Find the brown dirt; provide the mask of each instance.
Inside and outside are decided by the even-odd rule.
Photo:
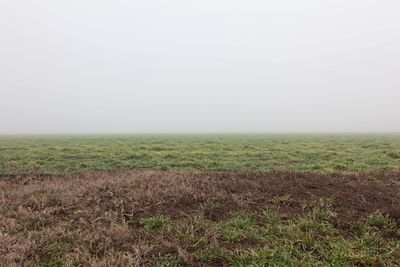
[[[128,251],[136,251],[137,259],[126,259],[130,262],[144,262],[140,255],[159,253],[155,252],[148,240],[154,238],[137,233],[132,235],[128,228],[139,228],[139,218],[164,215],[176,220],[200,217],[215,221],[219,221],[227,217],[231,211],[260,212],[267,208],[274,208],[288,214],[301,214],[307,209],[308,204],[321,198],[328,198],[332,200],[332,208],[338,213],[336,219],[341,223],[361,218],[377,211],[381,211],[399,222],[400,218],[400,172],[317,174],[319,173],[178,173],[147,171],[145,172],[97,173],[73,175],[45,176],[32,175],[0,177],[0,259],[11,264],[33,261],[48,257],[44,244],[48,244],[50,238],[56,240],[60,237],[74,239],[79,231],[82,244],[81,250],[69,253],[93,254],[106,257],[110,247],[116,246]],[[189,254],[175,244],[164,244],[164,249],[172,249],[184,258]],[[95,265],[113,265],[113,262],[99,262]],[[17,235],[34,235],[27,240]],[[120,219],[127,224],[112,224]],[[119,263],[123,266],[124,259],[120,259]]]
[[[82,174],[73,176],[66,175],[56,176],[17,176],[0,178],[0,191],[2,192],[3,204],[9,208],[22,206],[33,212],[37,211],[50,214],[56,220],[72,216],[76,213],[85,212],[87,206],[95,209],[89,215],[94,215],[96,210],[103,212],[107,210],[120,212],[128,219],[165,214],[173,218],[185,217],[202,213],[209,219],[217,221],[224,218],[231,210],[246,210],[251,211],[274,207],[289,213],[301,213],[310,201],[326,198],[332,199],[333,207],[345,219],[358,218],[379,210],[395,219],[400,219],[400,172],[361,173],[357,174],[351,173],[320,174],[316,173],[175,173],[149,171],[145,172],[127,172],[115,174],[103,173]],[[279,196],[289,198],[285,203],[279,203]]]

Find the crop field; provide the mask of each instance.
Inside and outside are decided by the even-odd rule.
[[[254,266],[400,266],[400,135],[150,135],[122,136],[0,136],[0,266]]]

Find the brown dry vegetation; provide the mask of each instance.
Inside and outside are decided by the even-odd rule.
[[[341,262],[353,265],[396,264],[400,242],[400,172],[388,172],[356,174],[346,173],[326,174],[308,173],[178,173],[148,171],[144,172],[98,173],[71,175],[47,176],[29,175],[0,177],[0,262],[5,265],[85,266],[190,265],[231,265],[242,266],[252,263],[256,266],[264,266],[258,253],[268,262],[265,249],[274,250],[276,262],[314,264],[328,262],[334,265]],[[371,238],[371,234],[380,240],[372,247],[358,247],[352,243],[343,243]],[[346,253],[347,244],[352,249],[351,255],[343,254],[330,254],[327,248],[333,249],[336,241]],[[279,253],[274,245],[282,246],[282,251],[289,244],[297,249],[284,256]],[[273,225],[272,213],[284,226],[277,226],[273,233],[268,232]],[[357,232],[353,226],[360,222],[370,227]],[[308,235],[317,241],[311,245],[305,241],[299,245],[300,240],[308,240]],[[281,237],[286,232],[293,231],[293,236]],[[366,238],[363,231],[370,231]]]

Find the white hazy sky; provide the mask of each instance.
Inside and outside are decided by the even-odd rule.
[[[400,0],[351,0],[255,1],[193,0],[147,1],[51,0],[29,1],[0,0],[0,133],[154,133],[177,132],[297,132],[400,131]]]

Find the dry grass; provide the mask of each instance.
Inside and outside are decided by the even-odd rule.
[[[35,266],[144,266],[214,265],[255,266],[304,263],[312,265],[320,263],[352,265],[395,264],[400,254],[400,232],[399,228],[400,210],[400,173],[393,172],[361,174],[250,173],[176,173],[148,171],[144,172],[98,173],[74,175],[46,176],[17,176],[0,178],[0,262],[8,266],[30,265]]]

